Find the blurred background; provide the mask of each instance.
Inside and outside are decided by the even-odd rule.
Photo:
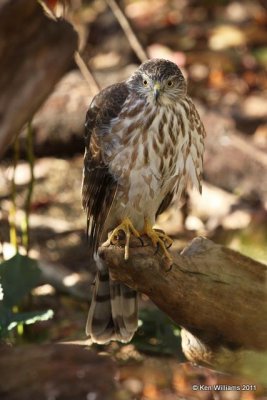
[[[230,1],[222,0],[152,0],[91,1],[73,0],[66,1],[46,0],[47,11],[70,22],[78,33],[80,58],[74,62],[33,118],[6,152],[0,164],[0,230],[2,267],[2,284],[6,278],[3,271],[12,262],[14,282],[25,283],[21,295],[11,299],[8,306],[13,316],[0,319],[2,340],[6,343],[14,344],[37,343],[54,343],[60,341],[85,341],[84,330],[91,293],[90,286],[94,278],[94,266],[89,260],[85,233],[86,219],[81,208],[81,185],[84,147],[83,136],[86,110],[98,89],[127,78],[145,58],[166,58],[176,63],[182,70],[188,81],[188,91],[195,103],[207,132],[202,196],[193,190],[182,208],[175,202],[158,220],[158,225],[174,239],[173,249],[180,251],[194,236],[203,235],[218,243],[228,246],[267,264],[267,5],[265,0]],[[140,328],[131,344],[123,345],[115,343],[102,347],[93,346],[96,352],[106,352],[112,356],[118,372],[117,382],[121,399],[152,399],[209,398],[214,396],[208,392],[192,392],[191,383],[199,382],[209,384],[220,382],[237,385],[237,377],[225,376],[184,363],[179,343],[179,329],[143,295],[141,299]],[[260,387],[258,391],[217,393],[217,398],[242,399],[263,398],[265,392]],[[92,396],[88,400],[101,400],[105,398]],[[26,281],[24,264],[28,266]],[[29,232],[25,227],[29,219]],[[17,248],[20,254],[14,257]]]

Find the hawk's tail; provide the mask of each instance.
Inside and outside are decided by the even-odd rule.
[[[97,257],[97,263],[98,269],[91,303],[86,328],[86,332],[91,338],[93,342],[101,344],[108,342],[111,340],[117,340],[123,342],[129,342],[132,338],[138,326],[138,313],[137,292],[125,285],[112,280],[109,275],[107,267]]]

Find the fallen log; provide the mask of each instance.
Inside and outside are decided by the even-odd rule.
[[[70,66],[74,52],[77,47],[77,35],[71,25],[63,20],[53,20],[47,17],[39,3],[35,0],[3,0],[0,6],[0,53],[1,57],[0,70],[0,157],[4,154],[5,150],[26,122],[30,120],[33,115],[52,90],[57,82]]]
[[[267,376],[267,266],[251,259],[237,252],[223,246],[215,244],[207,239],[199,237],[193,240],[181,254],[173,254],[173,264],[171,268],[167,268],[160,254],[155,254],[155,249],[149,245],[148,241],[144,237],[145,247],[141,245],[139,241],[133,241],[129,260],[125,261],[123,247],[113,246],[107,247],[103,245],[100,250],[100,255],[106,262],[111,272],[113,279],[120,281],[137,290],[149,296],[152,301],[178,324],[183,327],[182,334],[182,345],[185,355],[192,361],[213,366],[222,370],[238,373],[243,373],[249,359],[257,353],[264,351],[265,377]],[[246,355],[243,363],[243,354]]]

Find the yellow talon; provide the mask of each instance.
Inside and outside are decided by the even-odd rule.
[[[129,249],[130,239],[131,235],[136,236],[134,237],[140,238],[141,234],[142,234],[146,234],[151,240],[154,247],[160,247],[166,259],[172,264],[173,260],[170,254],[167,249],[173,244],[173,240],[161,230],[153,229],[151,224],[146,217],[145,219],[144,226],[144,231],[140,234],[135,228],[130,220],[127,216],[120,225],[119,225],[111,232],[107,243],[111,245],[114,240],[118,241],[117,237],[118,237],[120,232],[124,232],[125,236],[125,254],[124,256],[125,260],[129,260]]]
[[[168,248],[172,245],[173,241],[171,238],[162,231],[153,228],[151,224],[148,220],[149,219],[145,218],[144,229],[143,233],[147,235],[151,240],[154,247],[155,247],[159,246],[161,249],[164,255],[170,263],[173,263],[173,260],[170,254],[167,249]]]
[[[118,236],[120,231],[124,232],[126,240],[125,247],[125,257],[124,255],[125,260],[128,260],[129,256],[129,248],[130,238],[131,234],[136,237],[139,238],[140,236],[139,232],[135,229],[130,219],[128,217],[123,220],[121,224],[114,229],[111,233],[109,237],[109,243],[113,243],[111,242]]]

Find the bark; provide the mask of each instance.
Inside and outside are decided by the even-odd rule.
[[[55,21],[45,16],[42,8],[36,0],[3,0],[0,6],[0,55],[1,59],[0,70],[0,156],[2,156],[9,144],[22,127],[33,115],[52,90],[56,83],[69,67],[75,50],[77,46],[77,35],[70,24],[62,20]]]
[[[129,261],[124,261],[124,248],[111,246],[101,248],[100,255],[105,261],[111,270],[112,277],[149,296],[152,301],[178,324],[184,328],[182,332],[182,344],[185,355],[192,361],[208,364],[228,370],[233,362],[239,360],[244,351],[248,354],[267,350],[267,287],[266,283],[267,273],[267,266],[246,257],[237,252],[200,237],[193,240],[187,248],[180,254],[173,254],[173,264],[171,269],[167,267],[160,254],[155,254],[155,250],[147,241],[143,248],[138,241],[133,241]]]

